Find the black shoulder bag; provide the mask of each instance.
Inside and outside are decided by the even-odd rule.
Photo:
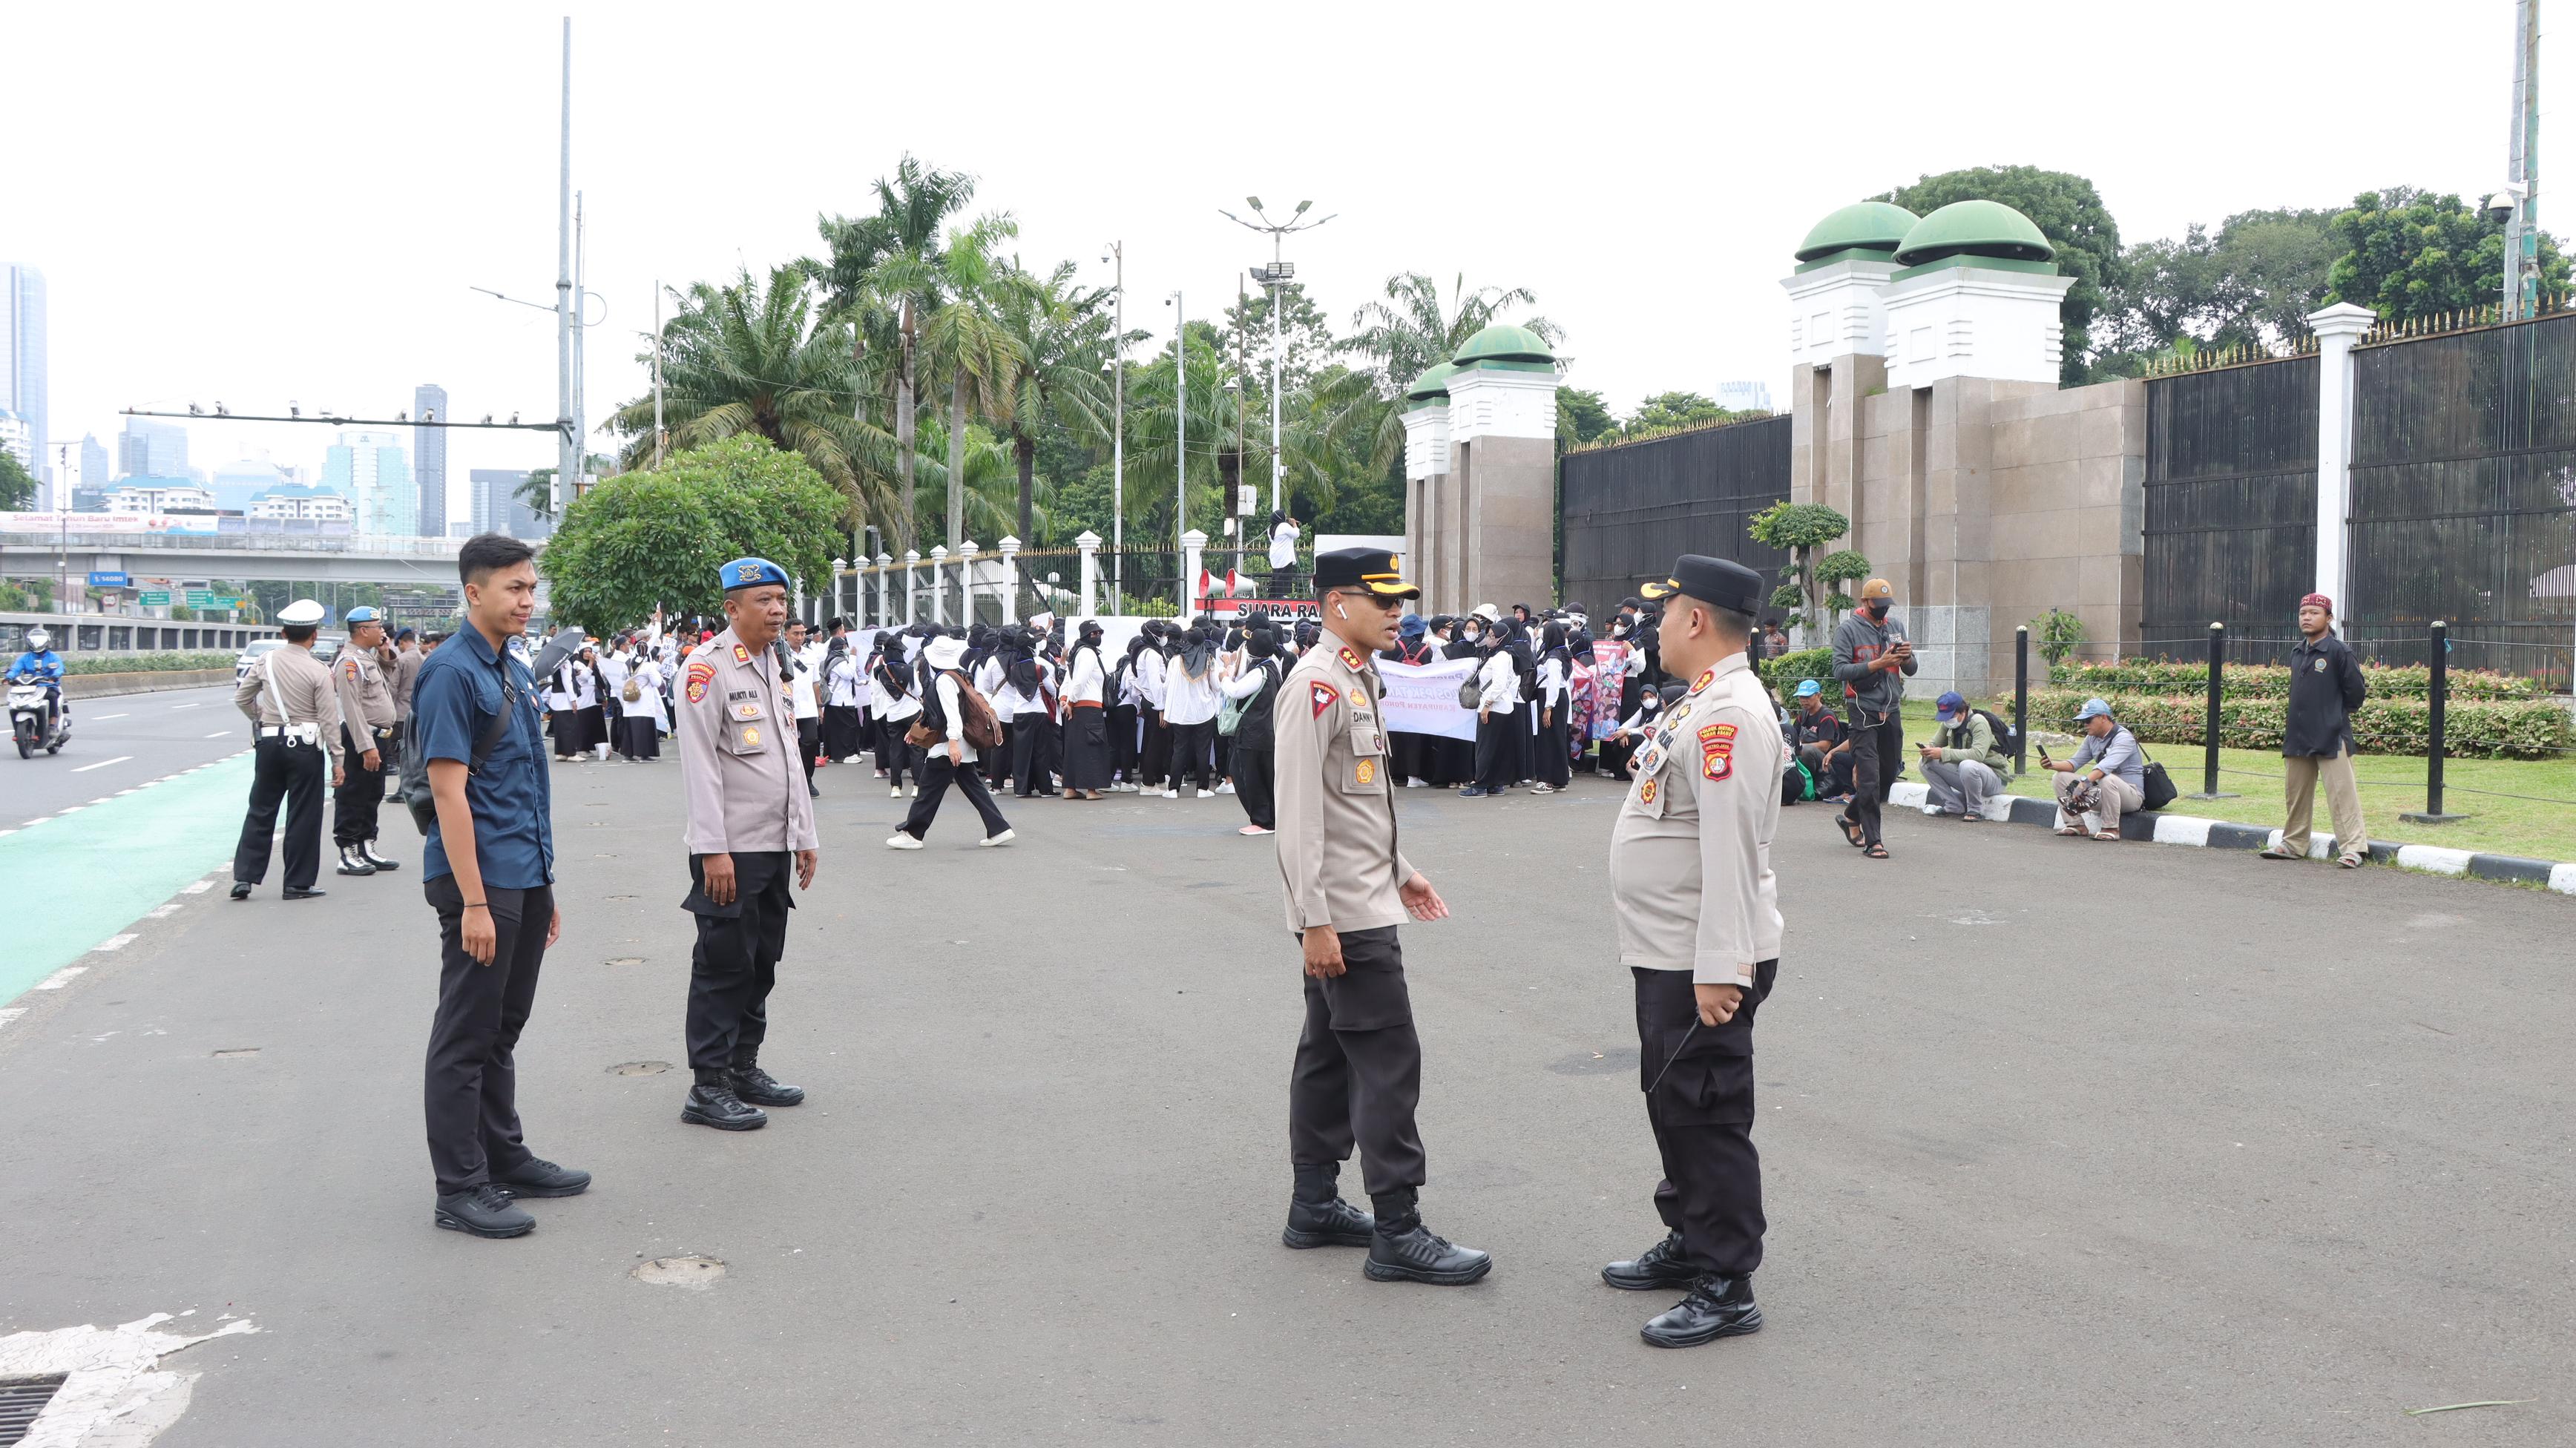
[[[402,759],[400,795],[422,837],[429,837],[438,827],[434,797],[428,777],[428,761],[414,739],[406,738]],[[495,658],[501,693],[501,706],[474,745],[467,766],[469,776],[478,775],[515,717],[519,704],[516,690],[507,675],[506,656]]]

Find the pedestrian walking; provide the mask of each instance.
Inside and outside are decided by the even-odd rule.
[[[1289,929],[1302,943],[1305,1015],[1290,1082],[1289,1141],[1294,1188],[1283,1241],[1288,1247],[1367,1246],[1367,1277],[1460,1286],[1487,1275],[1489,1254],[1449,1242],[1428,1230],[1418,1209],[1428,1165],[1415,1120],[1422,1062],[1397,932],[1400,921],[1445,919],[1447,905],[1400,849],[1382,711],[1383,683],[1370,657],[1395,643],[1403,601],[1419,596],[1386,551],[1354,548],[1321,552],[1313,564],[1326,633],[1287,673],[1272,714],[1278,765],[1277,848]],[[1357,1146],[1374,1214],[1360,1212],[1337,1195],[1338,1171]]]
[[[393,689],[378,652],[383,640],[382,625],[374,608],[360,605],[343,616],[350,633],[332,669],[339,712],[342,769],[333,793],[333,838],[339,857],[336,874],[359,877],[397,870],[400,863],[378,852],[379,814],[386,793],[385,780],[397,764],[397,706]]]
[[[561,916],[552,893],[551,779],[545,758],[535,678],[508,645],[523,634],[535,604],[538,577],[529,545],[508,535],[486,533],[467,540],[458,551],[466,625],[425,661],[415,683],[414,718],[437,821],[424,842],[423,888],[439,924],[441,968],[424,1069],[424,1114],[436,1193],[434,1225],[480,1237],[512,1238],[533,1229],[536,1220],[514,1199],[563,1197],[586,1191],[592,1176],[536,1157],[526,1145],[515,1096],[515,1045],[532,1011],[544,953],[560,936]]]
[[[1648,1344],[1675,1349],[1761,1329],[1750,1278],[1761,1263],[1764,1230],[1758,1157],[1749,1134],[1755,1118],[1753,1036],[1756,1012],[1775,984],[1783,930],[1770,851],[1781,808],[1778,767],[1784,747],[1776,709],[1752,664],[1753,613],[1769,590],[1761,574],[1730,561],[1684,554],[1665,579],[1642,590],[1662,608],[1658,632],[1664,665],[1694,679],[1632,759],[1633,781],[1613,826],[1609,869],[1622,964],[1632,969],[1644,1102],[1662,1168],[1652,1199],[1668,1235],[1639,1257],[1603,1268],[1606,1283],[1627,1290],[1680,1289],[1684,1300],[1640,1328]]]
[[[1881,812],[1901,765],[1903,680],[1919,668],[1901,622],[1891,617],[1893,589],[1886,579],[1873,577],[1863,584],[1859,608],[1840,621],[1832,640],[1832,675],[1844,684],[1854,765],[1854,786],[1851,800],[1835,819],[1849,842],[1873,859],[1888,859],[1882,836]]]
[[[254,750],[253,783],[233,865],[232,901],[247,899],[268,868],[281,800],[285,805],[283,899],[316,898],[328,893],[317,887],[324,778],[336,790],[346,779],[339,706],[330,669],[312,658],[311,651],[324,608],[314,600],[300,599],[278,613],[283,645],[264,654],[237,684],[232,702],[253,724]]]
[[[2353,760],[2358,748],[2350,717],[2367,699],[2367,682],[2350,647],[2333,632],[2332,600],[2319,592],[2304,596],[2298,616],[2302,638],[2291,655],[2292,678],[2282,746],[2285,788],[2285,821],[2280,842],[2260,852],[2265,859],[2305,859],[2309,853],[2316,788],[2323,781],[2335,832],[2336,863],[2343,868],[2357,868],[2368,860],[2369,847]]]
[[[922,709],[914,737],[924,741],[928,752],[922,789],[898,831],[886,841],[891,849],[920,850],[948,789],[954,785],[975,809],[986,831],[979,846],[1006,846],[1015,836],[976,768],[980,749],[998,748],[998,723],[992,716],[991,707],[963,674],[965,647],[963,640],[951,635],[930,639],[923,651]],[[980,746],[970,738],[970,708],[975,712],[975,730],[991,729]]]
[[[870,671],[870,702],[881,729],[878,757],[888,779],[890,797],[903,797],[909,772],[911,793],[917,797],[924,775],[925,760],[922,748],[906,737],[922,710],[921,693],[917,680],[917,670],[904,636],[886,635],[883,650]]]
[[[798,763],[800,731],[786,673],[793,661],[774,650],[788,617],[788,578],[783,568],[761,557],[727,562],[720,573],[727,627],[691,653],[684,667],[679,741],[691,890],[682,903],[697,925],[685,1019],[685,1042],[693,1079],[680,1120],[736,1132],[766,1125],[765,1108],[802,1104],[804,1090],[778,1081],[759,1063],[769,1021],[766,1009],[786,942],[792,872],[797,888],[810,888],[819,860],[811,790]]]

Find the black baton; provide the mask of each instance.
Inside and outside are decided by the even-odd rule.
[[[1653,1082],[1647,1089],[1647,1095],[1658,1087],[1673,1064],[1701,1023],[1701,1019],[1695,1005],[1693,1019],[1682,1040],[1678,1043]]]

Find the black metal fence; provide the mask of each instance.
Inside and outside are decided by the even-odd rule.
[[[2295,636],[2296,601],[2313,587],[2319,361],[2312,355],[2155,379],[2147,387],[2147,468],[2144,484],[2141,645],[2146,656],[2189,658],[2205,653],[2210,623],[2225,622],[2239,662],[2277,662]]]
[[[2425,663],[2430,620],[2447,622],[2453,667],[2494,669],[2542,678],[2563,692],[2571,685],[2571,632],[2576,629],[2576,316],[2559,315],[2365,347],[2356,350],[2350,572],[2354,601],[2345,636],[2386,663]]]
[[[1644,581],[1663,576],[1681,552],[1731,559],[1771,576],[1787,561],[1784,552],[1752,541],[1745,528],[1752,515],[1789,495],[1792,418],[1784,415],[1565,456],[1560,465],[1561,598],[1584,602],[1597,618]]]

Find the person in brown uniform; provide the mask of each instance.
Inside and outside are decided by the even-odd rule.
[[[332,787],[345,780],[339,709],[330,668],[311,657],[311,649],[324,609],[316,601],[301,598],[278,613],[284,645],[267,652],[239,681],[232,701],[254,725],[254,778],[244,824],[236,849],[230,899],[244,900],[265,876],[280,800],[286,803],[284,899],[294,900],[325,895],[314,883],[318,875],[322,793],[326,758]]]
[[[798,755],[798,723],[774,646],[788,617],[788,579],[783,569],[766,559],[743,558],[722,566],[726,629],[691,652],[683,667],[675,721],[686,807],[684,837],[694,886],[682,906],[696,917],[697,932],[685,1030],[694,1082],[680,1119],[726,1130],[751,1130],[767,1124],[762,1107],[800,1105],[806,1092],[776,1080],[758,1064],[767,1024],[766,1007],[786,938],[791,866],[799,888],[810,888],[817,867],[818,843],[811,796]]]
[[[361,605],[344,615],[350,634],[332,669],[341,717],[342,751],[346,764],[344,781],[334,789],[333,836],[340,855],[336,873],[346,876],[365,876],[399,869],[399,863],[375,850],[386,776],[396,762],[398,706],[393,681],[382,658],[383,629],[375,610]]]
[[[1651,1346],[1682,1347],[1761,1329],[1749,1279],[1760,1263],[1764,1229],[1758,1159],[1749,1136],[1755,1112],[1752,1037],[1755,1013],[1774,985],[1783,932],[1769,852],[1781,808],[1778,765],[1784,750],[1776,712],[1749,656],[1756,610],[1769,590],[1760,574],[1730,561],[1684,554],[1666,579],[1645,586],[1644,597],[1661,601],[1660,646],[1665,668],[1693,681],[1632,759],[1633,782],[1614,824],[1609,863],[1621,962],[1632,969],[1646,1109],[1663,1168],[1652,1198],[1669,1234],[1639,1258],[1607,1265],[1603,1280],[1626,1290],[1686,1289],[1684,1301],[1645,1324],[1640,1333]]]
[[[1403,601],[1418,597],[1386,550],[1353,548],[1316,555],[1314,572],[1325,632],[1280,684],[1274,707],[1277,847],[1289,928],[1303,946],[1305,1018],[1290,1082],[1289,1141],[1295,1188],[1283,1241],[1288,1247],[1366,1246],[1369,1278],[1457,1285],[1478,1281],[1491,1267],[1488,1253],[1447,1242],[1423,1225],[1416,1201],[1428,1174],[1415,1120],[1422,1064],[1396,932],[1400,920],[1439,920],[1449,913],[1439,894],[1399,851],[1376,654],[1395,644]],[[1357,1144],[1375,1217],[1340,1200],[1335,1179]]]

